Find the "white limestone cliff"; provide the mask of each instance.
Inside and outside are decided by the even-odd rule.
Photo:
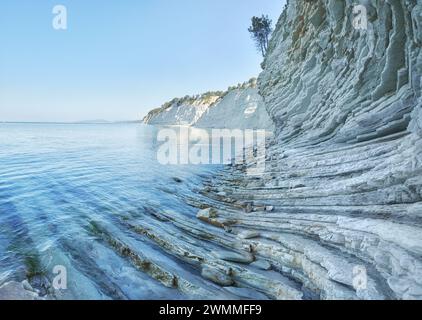
[[[269,117],[262,99],[256,88],[246,88],[244,89],[235,89],[230,91],[221,99],[216,103],[208,108],[199,120],[193,125],[200,128],[218,128],[241,129],[265,129],[269,131],[273,131],[273,125],[271,120]]]
[[[212,93],[204,97],[186,97],[182,99],[175,99],[165,104],[160,108],[153,110],[145,117],[143,121],[145,124],[156,125],[167,125],[190,126],[194,125],[202,116],[209,107],[221,98],[220,93]]]
[[[258,93],[256,86],[256,79],[251,79],[250,81],[236,87],[229,88],[226,92],[211,92],[195,97],[187,97],[180,99],[175,99],[161,107],[150,112],[144,119],[144,123],[152,125],[173,125],[192,126],[202,128],[255,129],[265,129],[269,131],[273,131],[273,125],[267,113],[262,98]]]

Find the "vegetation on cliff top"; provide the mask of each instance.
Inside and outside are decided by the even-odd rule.
[[[230,92],[236,90],[242,90],[250,88],[256,88],[257,82],[257,78],[251,78],[250,80],[243,83],[240,83],[234,86],[230,86],[226,91],[209,91],[202,94],[192,95],[187,95],[181,98],[175,98],[163,104],[161,107],[151,110],[146,117],[146,119],[151,118],[160,113],[172,107],[178,107],[182,105],[211,105],[223,98]]]

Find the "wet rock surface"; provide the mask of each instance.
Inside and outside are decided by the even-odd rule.
[[[26,281],[21,283],[17,282],[9,282],[4,284],[0,286],[0,300],[42,300],[37,291],[32,288],[30,284]]]

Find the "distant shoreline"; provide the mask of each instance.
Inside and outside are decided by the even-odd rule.
[[[143,124],[143,122],[138,120],[134,121],[121,121],[111,122],[103,121],[105,122],[96,121],[98,122],[93,121],[71,122],[41,122],[27,121],[29,122],[23,121],[0,121],[0,124],[45,124],[54,125],[58,124],[65,125],[74,125],[76,124],[81,125],[102,124],[106,125],[121,124]]]

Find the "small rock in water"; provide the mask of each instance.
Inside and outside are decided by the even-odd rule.
[[[233,231],[233,230],[230,226],[224,225],[224,231],[228,233],[232,233]]]
[[[253,211],[256,212],[265,211],[266,207],[264,206],[257,206],[253,208]]]
[[[36,288],[40,295],[43,296],[47,295],[50,292],[51,286],[50,280],[44,275],[38,275],[31,278],[31,286],[34,288]]]
[[[247,231],[243,231],[237,234],[238,238],[243,239],[249,239],[256,238],[260,236],[260,233],[256,231],[251,231],[245,230]]]
[[[25,289],[23,284],[22,283],[14,282],[8,282],[0,287],[0,300],[39,300],[40,298],[38,294],[32,291],[27,290]]]
[[[210,219],[214,219],[218,217],[217,211],[213,208],[208,208],[206,209],[200,210],[197,215],[197,217],[198,219],[207,221]]]
[[[268,261],[262,260],[258,260],[254,262],[250,265],[252,266],[262,270],[268,271],[269,270],[273,267],[271,265]]]
[[[234,282],[232,278],[226,274],[219,270],[210,266],[204,266],[201,273],[202,277],[215,283],[224,286],[231,286]]]
[[[35,292],[37,291],[31,286],[31,284],[27,281],[29,280],[24,280],[22,283],[23,288],[28,291]]]
[[[244,264],[248,264],[253,263],[254,259],[253,255],[245,252],[246,253],[240,253],[228,251],[215,251],[211,253],[217,258],[226,261],[235,262]]]
[[[184,181],[182,179],[175,177],[173,177],[173,180],[177,183],[181,183]]]
[[[245,203],[244,208],[245,213],[249,213],[253,212],[253,204],[251,203]]]

